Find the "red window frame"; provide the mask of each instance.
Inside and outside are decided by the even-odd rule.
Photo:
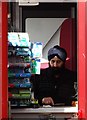
[[[78,27],[77,32],[78,30],[77,34],[78,32],[78,47],[77,45],[78,49],[78,60],[77,58],[78,66],[78,95],[79,109],[78,107],[80,115],[79,117],[82,118],[87,118],[87,99],[86,101],[87,97],[87,91],[86,93],[87,87],[87,72],[86,74],[87,68],[87,62],[86,64],[87,58],[86,59],[87,53],[87,49],[86,51],[87,47],[87,41],[86,43],[87,39],[87,2],[83,1],[85,2],[82,1],[81,3],[81,0],[79,0],[78,4],[78,8],[76,9],[78,9],[77,13],[78,11],[77,16],[78,14],[77,19],[78,19],[77,22]]]
[[[80,0],[78,0],[77,7],[77,36],[78,34],[77,43],[78,41],[77,46],[77,50],[78,54],[77,58],[78,70],[78,95],[79,109],[78,107],[79,111],[79,117],[82,118],[87,118],[87,91],[86,93],[87,87],[87,73],[86,75],[87,67],[87,56],[86,58],[87,54],[86,55],[87,51],[87,2],[84,1],[84,2]],[[0,3],[0,7],[2,11],[2,40],[1,38],[2,51],[0,51],[1,55],[0,56],[1,58],[0,59],[2,59],[2,63],[1,67],[2,71],[1,70],[2,74],[2,79],[0,79],[1,88],[0,89],[0,107],[1,105],[0,110],[0,118],[8,118],[8,85],[7,68],[7,60],[8,62],[7,57],[7,3],[3,2],[4,3]]]

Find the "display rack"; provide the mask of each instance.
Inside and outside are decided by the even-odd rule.
[[[35,59],[34,55],[32,51],[34,50],[33,46],[35,46],[30,42],[28,42],[29,40],[26,36],[26,39],[22,38],[18,35],[21,35],[17,33],[15,34],[9,33],[10,39],[8,36],[8,88],[9,94],[8,94],[11,107],[31,107],[32,101],[32,84],[30,80],[31,75],[35,74],[36,67],[38,59]],[[21,38],[22,39],[18,39],[17,36]],[[38,103],[38,101],[36,101],[34,102]],[[27,38],[28,39],[27,42],[26,41]],[[37,68],[40,69],[40,68],[41,67]],[[13,34],[13,38],[12,36]],[[14,38],[15,36],[15,40]],[[25,41],[26,43],[25,45]]]
[[[30,57],[27,53],[25,56],[22,50],[20,53],[19,49],[17,52],[18,47],[14,48],[10,47],[7,48],[9,48],[8,51],[8,62],[9,60],[8,67],[8,72],[9,86],[8,84],[9,92],[9,99],[11,102],[11,106],[20,106],[18,107],[25,106],[29,106],[31,101],[31,89],[32,85],[30,81],[31,73]]]

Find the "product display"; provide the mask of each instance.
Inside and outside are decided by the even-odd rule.
[[[32,96],[32,83],[30,82],[30,78],[32,74],[40,74],[40,60],[42,52],[41,47],[42,49],[41,43],[37,44],[38,43],[31,43],[29,40],[28,34],[26,33],[8,33],[8,87],[9,95],[8,93],[10,104],[11,102],[11,107],[32,107],[33,105],[37,106],[38,102],[39,101],[35,100],[34,99]],[[39,49],[37,52],[37,48],[39,48]],[[39,51],[41,52],[39,53],[38,51]]]

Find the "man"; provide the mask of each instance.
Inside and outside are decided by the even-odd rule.
[[[33,79],[31,80],[33,81],[34,95],[35,99],[38,99],[40,105],[52,105],[54,106],[55,104],[60,105],[71,105],[72,103],[72,101],[76,100],[75,96],[76,92],[74,86],[74,82],[78,81],[77,80],[77,77],[75,73],[74,72],[69,70],[65,68],[65,64],[67,56],[67,54],[65,50],[66,49],[61,48],[61,47],[57,45],[55,46],[48,51],[48,57],[49,63],[49,67],[45,69],[41,70],[41,71],[40,75],[35,75]]]

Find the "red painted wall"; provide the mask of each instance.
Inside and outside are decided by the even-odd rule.
[[[78,34],[74,31],[76,30],[75,27],[75,19],[73,18],[69,18],[65,20],[64,21],[61,26],[60,35],[60,46],[61,46],[66,49],[67,53],[67,57],[69,58],[66,62],[66,66],[67,68],[72,70],[75,71],[77,70],[77,38],[75,37],[76,35],[74,34]]]
[[[86,14],[85,12],[86,20],[85,24],[86,28],[85,30],[86,36],[85,35],[86,38],[85,43],[85,47],[86,49],[85,48],[86,52],[85,50],[86,54],[85,60],[86,58],[85,62],[86,60],[85,64],[86,68],[85,70],[87,71],[87,1],[86,3]],[[86,119],[87,117],[87,74],[86,76]]]
[[[2,86],[2,3],[0,1],[0,96],[2,96],[2,88],[1,90]],[[1,120],[2,116],[2,107],[0,107],[0,120]],[[0,97],[0,106],[2,106],[2,97]]]
[[[80,113],[80,117],[85,118],[87,119],[87,72],[86,74],[87,68],[87,56],[86,58],[87,54],[87,3],[85,2],[78,2],[78,9],[77,13],[78,17],[77,16],[78,20],[77,19],[78,27],[78,31],[77,29],[78,35],[78,39],[77,43],[78,51],[77,57],[78,63],[77,62],[78,68],[78,83],[79,93],[78,97],[79,101],[79,110],[83,111],[82,112],[82,116]],[[0,90],[0,119],[3,118],[7,118],[8,116],[8,82],[7,78],[8,80],[7,73],[7,4],[5,3],[1,4],[1,1],[0,4],[0,9],[2,5],[2,14],[3,14],[2,21],[2,38],[0,38],[2,45],[1,47],[0,45],[0,56],[1,58],[2,57],[3,63],[2,61],[2,66],[0,63],[0,68],[2,68],[2,80],[0,75],[0,85],[1,83]],[[2,46],[2,50],[1,52],[1,48]],[[1,55],[3,52],[3,55],[1,56]],[[1,20],[1,15],[0,18]],[[1,24],[0,26],[1,28]]]
[[[85,118],[85,120],[87,120],[87,70],[86,72],[87,68],[87,59],[86,61],[87,49],[86,51],[87,47],[87,43],[86,45],[87,41],[86,43],[87,39],[87,8],[86,4],[87,4],[86,2],[82,2],[79,0],[78,5],[78,17],[77,15],[78,19],[78,89],[79,89],[78,93],[78,97],[79,101],[78,100],[79,104],[79,109],[80,113],[81,113],[79,117],[81,118]]]
[[[7,52],[7,25],[8,21],[7,16],[7,3],[6,2],[2,2],[2,85],[1,90],[2,88],[2,94],[1,99],[2,97],[2,107],[1,105],[0,109],[2,109],[2,118],[8,118],[8,82],[7,67],[7,61],[8,63],[7,57],[8,59]]]

